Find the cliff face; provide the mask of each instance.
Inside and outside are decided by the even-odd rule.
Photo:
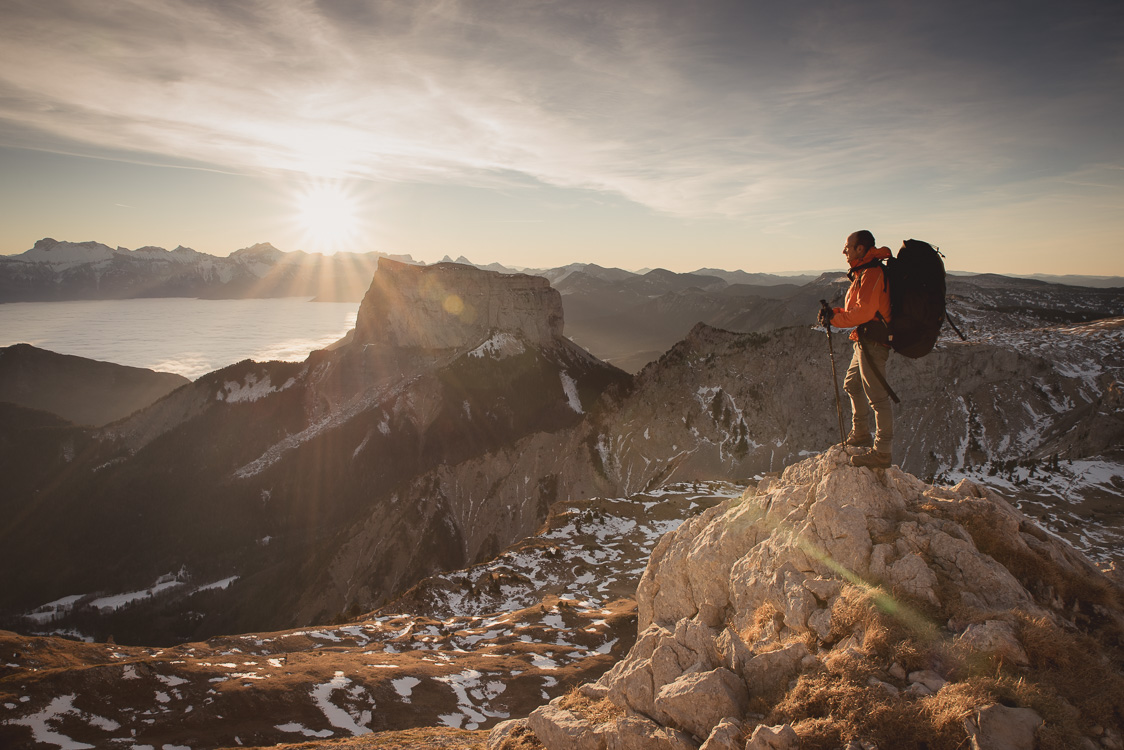
[[[558,699],[534,712],[526,724],[548,748],[707,748],[843,747],[990,747],[1081,746],[1105,737],[1110,748],[1124,722],[1124,590],[1063,541],[1049,535],[991,491],[965,480],[952,488],[929,485],[897,469],[876,472],[850,467],[842,450],[837,448],[797,464],[740,498],[710,509],[665,536],[656,547],[638,589],[638,641],[629,654],[601,679],[580,689],[583,698]],[[492,734],[498,747],[514,727],[502,725]]]
[[[545,278],[520,274],[499,274],[456,263],[442,263],[431,266],[416,266],[385,259],[380,260],[372,285],[364,297],[356,323],[355,340],[360,343],[404,348],[445,349],[480,345],[495,329],[510,332],[536,344],[546,344],[563,333],[562,299]]]

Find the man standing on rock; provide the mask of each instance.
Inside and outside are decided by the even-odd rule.
[[[821,309],[819,319],[822,324],[845,328],[854,328],[849,337],[854,342],[852,359],[844,381],[844,388],[851,401],[853,418],[852,429],[843,442],[845,447],[869,449],[850,457],[852,465],[876,468],[889,468],[892,460],[893,415],[891,401],[885,378],[887,361],[890,351],[888,340],[890,312],[890,300],[881,262],[892,255],[888,247],[877,247],[872,233],[861,229],[848,237],[843,251],[849,265],[848,277],[851,281],[843,308]],[[874,435],[872,440],[870,418],[872,410],[874,418]]]

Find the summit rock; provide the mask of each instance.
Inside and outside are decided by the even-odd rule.
[[[927,484],[895,467],[881,472],[851,467],[843,450],[833,448],[688,521],[657,544],[638,589],[638,641],[626,657],[600,679],[535,711],[525,723],[547,748],[709,748],[820,747],[984,747],[1087,746],[1124,725],[1124,590],[1067,543],[1049,534],[993,492],[967,479],[950,488]],[[494,737],[513,733],[501,725]]]

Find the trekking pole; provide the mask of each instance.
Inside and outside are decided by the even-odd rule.
[[[842,415],[840,398],[836,366],[831,335],[831,327],[830,323],[831,309],[827,301],[820,299],[823,311],[827,314],[824,317],[824,324],[829,346],[829,353],[832,371],[832,377],[835,394],[835,402],[839,429],[841,441],[840,442],[841,446],[845,443],[844,422]]]

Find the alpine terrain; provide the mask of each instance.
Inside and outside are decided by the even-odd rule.
[[[718,274],[618,276],[613,269],[573,270],[555,280],[446,263],[423,267],[383,258],[364,296],[354,331],[301,363],[243,362],[203,376],[112,422],[77,424],[48,405],[11,405],[0,431],[8,489],[0,499],[0,657],[0,742],[7,746],[234,747],[361,737],[388,747],[619,748],[1121,747],[1124,721],[1124,595],[1119,574],[1124,522],[1124,291],[985,276],[950,280],[949,307],[968,340],[946,338],[923,360],[892,357],[887,375],[898,394],[893,469],[851,468],[839,446],[829,351],[845,366],[851,352],[843,334],[813,327],[818,301],[842,296],[846,277],[830,273],[789,288],[774,284],[711,306],[732,283]],[[627,305],[620,294],[585,296],[587,330],[625,344],[637,324],[674,321],[683,331],[667,348],[655,337],[633,343],[655,353],[634,375],[599,360],[562,333],[577,286],[650,284],[648,296],[629,290],[636,314],[597,318],[593,302]]]

